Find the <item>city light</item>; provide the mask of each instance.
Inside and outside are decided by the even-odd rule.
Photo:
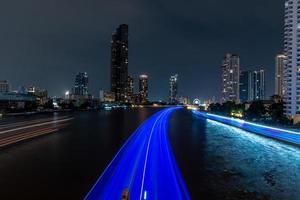
[[[244,116],[242,111],[240,110],[235,110],[233,111],[229,114],[233,117],[239,118],[243,118],[243,116]]]
[[[200,105],[200,100],[198,99],[194,99],[193,102],[194,105]]]
[[[188,108],[186,109],[191,110],[198,110],[198,108],[194,106],[190,105],[186,107]]]
[[[139,78],[143,78],[147,79],[148,77],[149,76],[144,74],[139,76],[141,77]]]
[[[204,117],[208,119],[214,120],[229,125],[243,129],[247,131],[278,140],[288,142],[293,144],[300,145],[300,132],[293,131],[279,128],[272,127],[264,125],[254,123],[239,119],[226,117],[213,114],[196,111],[192,111],[194,115]]]

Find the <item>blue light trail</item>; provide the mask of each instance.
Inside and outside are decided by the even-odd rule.
[[[271,138],[290,143],[298,145],[300,145],[300,132],[271,127],[254,123],[239,119],[227,117],[222,116],[213,114],[196,111],[192,111],[194,115],[202,117],[216,121],[229,125],[240,128],[247,131]]]
[[[171,149],[167,134],[167,124],[171,113],[179,108],[177,107],[164,109],[155,114],[142,124],[131,136],[121,148],[87,195],[84,199],[89,200],[100,200],[104,199],[115,200],[120,200],[123,193],[127,188],[129,192],[130,199],[137,200],[160,199],[165,200],[170,199],[174,200],[179,199],[190,199],[190,198],[178,167]]]

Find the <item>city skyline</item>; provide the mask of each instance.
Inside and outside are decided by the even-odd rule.
[[[135,0],[72,0],[10,0],[1,4],[0,9],[0,170],[0,200],[21,199],[39,200],[43,199],[126,200],[189,200],[193,199],[236,200],[297,200],[300,193],[300,0],[254,0],[250,1],[230,0],[193,0],[187,1],[171,0],[157,1]]]
[[[41,3],[26,2],[33,7],[25,7],[20,13],[12,12],[15,26],[7,26],[7,22],[2,22],[6,29],[0,37],[5,39],[0,51],[2,71],[0,79],[9,81],[14,89],[21,85],[33,84],[48,89],[51,96],[56,95],[63,96],[64,92],[72,87],[75,74],[81,71],[90,73],[91,93],[96,97],[100,89],[109,90],[109,65],[111,32],[120,24],[125,23],[130,25],[130,34],[129,73],[136,77],[140,74],[148,74],[151,79],[157,81],[148,83],[151,90],[149,99],[168,99],[168,77],[175,73],[180,74],[182,95],[192,98],[199,97],[208,98],[216,95],[219,100],[220,85],[219,80],[209,78],[219,74],[220,58],[227,52],[238,53],[241,57],[241,66],[266,66],[268,86],[266,96],[270,96],[274,90],[274,81],[272,75],[274,71],[274,56],[283,49],[282,28],[284,7],[280,1],[260,2],[258,7],[254,2],[244,5],[236,1],[231,1],[224,6],[234,10],[235,14],[223,14],[222,19],[213,15],[221,10],[209,10],[200,14],[191,7],[213,7],[215,1],[207,2],[194,1],[192,6],[174,2],[173,10],[168,10],[165,3],[152,3],[153,7],[158,8],[158,16],[154,17],[150,9],[140,17],[143,23],[139,23],[135,20],[148,3],[142,2],[121,2],[117,9],[110,3],[93,5],[87,2],[82,9],[75,2],[74,7],[80,10],[79,14],[72,9],[67,15],[74,16],[78,15],[83,18],[77,22],[68,19],[61,8],[68,3],[62,1],[53,2],[53,6],[46,7]],[[37,29],[32,26],[40,25],[40,21],[33,19],[29,13],[37,9],[41,10],[41,16],[44,24]],[[55,7],[58,16],[65,20],[58,20],[54,26],[51,13]],[[90,15],[86,15],[85,8],[92,8],[107,9],[112,12],[92,12],[96,9],[89,9]],[[4,11],[13,6],[10,2],[2,6],[3,12],[6,16],[12,15]],[[242,13],[245,6],[257,15],[248,15]],[[266,16],[260,6],[271,9],[270,16]],[[246,25],[234,17],[242,14],[243,20],[250,22]],[[228,28],[221,30],[215,25],[219,23]],[[209,82],[210,90],[206,89],[202,82]],[[190,9],[195,16],[191,16],[184,9]],[[15,35],[21,27],[24,34]],[[177,22],[180,15],[185,21]],[[249,24],[255,24],[256,28],[249,28]],[[52,81],[52,76],[56,78],[55,84]],[[42,77],[46,72],[49,78]],[[135,12],[128,14],[132,8]],[[106,24],[102,18],[108,19]],[[8,42],[13,38],[15,42]],[[178,45],[181,48],[173,48]],[[165,24],[170,26],[165,28]],[[157,83],[162,83],[163,87]],[[178,41],[175,45],[174,40]]]

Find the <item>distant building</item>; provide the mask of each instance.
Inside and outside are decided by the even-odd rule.
[[[299,30],[300,26],[299,22],[300,18],[299,16],[300,8],[300,2],[297,0],[285,0],[285,9],[284,32],[284,53],[287,57],[286,56],[286,61],[284,66],[283,95],[284,107],[286,116],[293,118],[295,123],[300,121],[300,86],[299,88],[300,82],[300,56],[299,52],[300,44],[300,37]]]
[[[0,110],[31,110],[36,109],[37,105],[37,99],[35,95],[29,94],[22,94],[14,92],[8,92],[6,93],[0,93]]]
[[[111,92],[115,93],[115,100],[118,102],[126,102],[126,94],[128,75],[128,25],[124,24],[122,24],[117,28],[116,32],[112,35],[111,46]]]
[[[74,101],[75,101],[76,105],[76,106],[80,106],[82,104],[86,102],[91,102],[92,98],[93,97],[89,94],[88,87],[88,74],[85,72],[81,72],[77,74],[75,78],[75,82],[74,87],[72,92],[69,96],[69,100]]]
[[[28,92],[26,88],[27,87],[21,86],[19,86],[17,92],[17,93],[22,94],[27,94]]]
[[[112,103],[110,102],[115,102],[115,94],[112,92],[111,92],[100,90],[100,94],[99,98],[100,102],[108,102]]]
[[[239,77],[240,79],[240,58],[238,55],[232,54],[226,54],[223,61],[222,70],[222,102],[231,101],[237,102],[237,104],[240,100],[239,94],[240,94],[239,86],[240,82]]]
[[[239,85],[240,93],[240,100],[242,103],[253,100],[253,82],[252,84],[253,76],[253,72],[249,70],[247,71],[241,71],[240,76],[240,87]]]
[[[259,70],[257,70],[253,71],[253,100],[265,100],[265,70],[261,69]]]
[[[178,75],[176,74],[177,75],[172,75],[169,80],[169,103],[172,104],[177,104],[178,102]]]
[[[48,94],[47,90],[38,88],[38,87],[31,85],[26,88],[28,89],[26,89],[28,94],[32,94],[32,95],[36,96],[38,105],[40,105],[40,106],[45,104],[48,100]]]
[[[7,80],[0,80],[0,93],[6,93],[10,91],[10,86]]]
[[[130,76],[128,76],[127,81],[127,90],[126,99],[127,99],[126,101],[130,103],[133,103],[134,101],[134,95],[133,97],[134,93],[134,85],[133,78]]]
[[[265,100],[265,70],[261,69],[259,70],[255,70],[253,71],[249,70],[245,71],[241,71],[240,78],[240,100],[242,103],[257,100]]]
[[[186,97],[180,97],[179,99],[178,97],[178,102],[181,104],[186,105],[190,103],[189,99]]]
[[[279,54],[276,56],[275,63],[275,92],[274,94],[282,97],[283,95],[283,82],[284,74],[283,76],[284,68],[284,63],[286,59],[286,56],[283,54]]]
[[[74,91],[74,95],[87,95],[89,94],[88,89],[88,76],[86,72],[81,72],[77,74],[75,78],[75,84]]]
[[[140,103],[142,103],[143,104],[148,102],[148,76],[146,75],[140,75],[139,78],[139,95]]]

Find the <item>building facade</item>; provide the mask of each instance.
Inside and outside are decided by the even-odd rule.
[[[244,103],[246,102],[258,100],[265,100],[265,96],[266,92],[265,91],[266,86],[265,85],[265,72],[264,68],[259,70],[255,70],[253,71],[249,70],[245,71],[241,71],[240,78],[240,102]]]
[[[111,43],[111,92],[115,93],[115,100],[118,102],[126,102],[126,94],[128,75],[128,25],[124,24],[121,24],[117,29],[115,33],[113,33]]]
[[[246,71],[241,71],[240,76],[240,88],[239,86],[240,92],[240,102],[245,103],[243,102],[247,102],[253,100],[253,86],[252,82],[253,78],[253,74],[252,71],[248,70]]]
[[[143,104],[148,102],[148,76],[146,75],[140,75],[139,78],[139,102]]]
[[[93,97],[89,94],[88,85],[88,76],[86,72],[81,72],[76,75],[75,80],[74,89],[73,87],[72,92],[69,96],[69,100],[73,102],[76,107],[80,106],[85,103],[90,102],[91,102],[92,98]]]
[[[100,90],[99,95],[99,101],[102,102],[108,102],[110,103],[115,102],[115,94],[109,91]]]
[[[169,103],[172,104],[177,104],[178,102],[178,75],[176,74],[177,75],[172,75],[169,80]]]
[[[15,92],[8,92],[4,93],[0,93],[0,110],[19,110],[28,111],[35,110],[37,107],[37,100],[35,95],[29,94],[22,94]]]
[[[0,93],[6,93],[10,91],[10,86],[8,81],[6,80],[0,80]]]
[[[130,76],[128,76],[127,81],[127,89],[126,93],[127,91],[126,98],[126,102],[131,103],[135,102],[134,101],[134,85],[133,78]]]
[[[239,94],[240,94],[239,86],[240,82],[239,77],[240,79],[240,58],[238,55],[232,54],[226,54],[223,61],[222,70],[222,102],[231,101],[238,103],[240,100]]]
[[[275,60],[275,90],[274,94],[282,97],[283,95],[283,75],[284,65],[286,58],[287,57],[283,54],[277,54]]]
[[[294,122],[300,122],[300,49],[299,51],[300,45],[300,14],[299,16],[300,8],[300,2],[297,0],[285,0],[285,8],[284,31],[284,53],[287,57],[284,66],[283,75],[284,73],[283,84],[283,98],[286,116],[294,119]]]
[[[48,91],[44,89],[41,89],[33,85],[31,85],[27,87],[27,90],[26,88],[28,94],[32,94],[32,95],[36,96],[38,105],[40,106],[45,105],[45,104],[48,100]]]
[[[265,70],[263,69],[259,69],[261,70],[257,70],[253,71],[253,89],[253,100],[265,100],[266,97],[265,96],[266,92],[265,94]]]
[[[87,95],[89,94],[88,89],[88,76],[86,72],[81,72],[77,74],[75,78],[74,94],[77,95]]]

